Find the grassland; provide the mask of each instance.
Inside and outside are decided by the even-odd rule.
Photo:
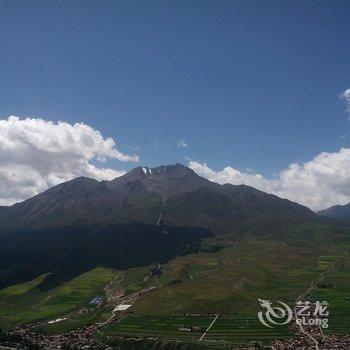
[[[350,334],[350,261],[349,246],[343,246],[343,254],[334,254],[320,257],[321,262],[331,264],[331,268],[323,280],[313,294],[313,299],[321,301],[327,301],[329,304],[329,327],[326,331],[327,333]]]
[[[179,316],[168,316],[174,314],[189,314],[208,313],[220,315],[214,325],[204,339],[203,343],[218,348],[229,348],[235,345],[257,341],[266,344],[277,338],[291,337],[287,327],[268,329],[261,325],[257,319],[257,313],[260,309],[257,299],[282,300],[292,305],[300,294],[304,291],[327,270],[323,284],[334,284],[333,289],[317,288],[314,295],[320,300],[327,300],[331,304],[330,333],[349,333],[350,283],[350,265],[348,236],[330,236],[324,228],[307,227],[297,232],[291,232],[287,237],[280,240],[265,238],[244,240],[238,244],[232,244],[216,253],[201,253],[180,257],[165,265],[162,274],[144,281],[146,270],[137,268],[126,272],[125,285],[132,284],[132,291],[153,285],[160,287],[140,300],[132,309],[133,314],[107,330],[108,334],[143,336],[152,335],[164,339],[193,341],[199,335],[195,333],[184,334],[178,330],[181,325],[200,322],[190,317],[186,319]],[[204,323],[210,321],[204,317]],[[330,265],[335,267],[329,271]]]
[[[146,336],[155,337],[165,341],[180,341],[197,342],[202,333],[194,332],[180,332],[179,328],[185,326],[208,326],[217,313],[218,318],[201,343],[215,348],[229,348],[235,345],[258,341],[266,344],[274,339],[292,336],[286,327],[267,329],[258,322],[256,314],[260,309],[258,298],[270,300],[281,300],[292,305],[297,297],[311,285],[323,272],[327,271],[323,280],[314,292],[314,298],[318,300],[327,300],[330,304],[330,332],[345,334],[350,330],[350,253],[349,236],[343,232],[330,234],[325,227],[312,225],[283,230],[279,237],[265,233],[236,242],[226,237],[220,238],[219,243],[225,248],[214,252],[201,252],[178,257],[163,266],[162,274],[149,277],[151,267],[142,267],[125,270],[119,286],[127,294],[152,286],[158,287],[144,296],[135,304],[120,322],[106,327],[100,330],[105,336],[114,335]],[[60,333],[79,327],[84,324],[106,320],[111,314],[112,307],[83,316],[75,312],[80,308],[87,305],[90,300],[97,295],[102,295],[104,287],[115,275],[115,271],[105,268],[97,268],[74,279],[48,292],[41,292],[37,287],[46,276],[40,276],[33,281],[9,287],[0,291],[0,326],[10,327],[15,324],[43,319],[48,320],[64,315],[67,320],[51,325],[46,325],[38,330],[47,333]],[[219,242],[215,241],[205,243],[214,245]],[[194,316],[204,313],[208,316]]]
[[[30,282],[17,285],[6,288],[0,291],[0,325],[5,328],[13,326],[14,324],[27,323],[42,320],[49,320],[59,316],[66,315],[82,306],[87,305],[92,298],[97,295],[102,295],[105,285],[112,279],[115,274],[113,270],[105,268],[96,268],[48,292],[43,292],[38,289],[38,286],[45,276],[41,276]]]
[[[199,253],[178,258],[164,266],[162,276],[156,276],[138,285],[140,289],[146,286],[154,285],[163,286],[154,292],[147,295],[134,306],[133,311],[141,315],[163,315],[175,313],[194,313],[233,314],[238,313],[249,316],[256,313],[259,307],[257,302],[258,298],[291,302],[305,289],[318,274],[316,267],[317,255],[307,254],[302,250],[297,251],[281,242],[265,240],[249,240],[234,246],[228,247],[216,253]],[[133,284],[135,289],[137,284]]]

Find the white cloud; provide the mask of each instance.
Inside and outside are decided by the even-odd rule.
[[[186,141],[185,139],[179,139],[181,140],[177,141],[177,146],[178,148],[185,147],[189,147],[189,145]]]
[[[103,137],[100,132],[82,123],[71,124],[64,122],[56,123],[35,118],[22,119],[12,116],[7,119],[0,119],[0,205],[8,205],[30,197],[54,185],[78,176],[87,176],[99,180],[116,178],[125,172],[106,168],[101,168],[94,165],[90,162],[96,160],[103,163],[108,159],[115,159],[125,162],[129,161],[138,162],[138,156],[124,154],[116,149],[113,139]]]
[[[350,89],[348,89],[346,90],[340,94],[340,98],[344,101],[345,101],[345,102],[347,106],[346,110],[349,114],[350,112]]]
[[[330,206],[338,204],[346,204],[350,202],[350,149],[346,148],[342,148],[339,152],[331,153],[323,152],[307,163],[301,164],[292,164],[286,169],[282,171],[272,179],[268,179],[259,174],[253,174],[249,172],[243,172],[228,166],[221,171],[216,171],[210,168],[207,164],[194,161],[189,161],[189,166],[200,175],[218,183],[245,184],[257,188],[266,192],[273,193],[283,198],[287,198],[291,200],[307,206],[315,210],[323,209]]]

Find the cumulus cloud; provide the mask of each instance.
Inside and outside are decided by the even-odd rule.
[[[177,146],[178,148],[185,147],[189,147],[189,145],[186,141],[185,139],[179,139],[181,140],[177,141]]]
[[[65,122],[56,123],[36,118],[21,119],[12,115],[7,119],[0,119],[0,205],[8,205],[30,197],[48,188],[61,182],[66,181],[78,176],[87,176],[99,180],[116,178],[125,172],[96,166],[91,161],[104,162],[108,159],[116,159],[123,162],[138,162],[138,157],[134,155],[128,155],[118,151],[112,138],[104,138],[100,132],[83,123],[70,124]]]
[[[259,189],[266,192],[272,193],[307,206],[314,210],[323,209],[330,206],[338,204],[346,204],[350,202],[350,149],[346,148],[342,148],[339,152],[331,153],[323,152],[310,161],[303,164],[292,163],[288,168],[283,170],[272,179],[268,179],[261,175],[244,171],[240,171],[229,166],[220,171],[216,171],[212,169],[205,163],[201,163],[194,161],[189,161],[189,166],[200,175],[218,183],[245,184]]]

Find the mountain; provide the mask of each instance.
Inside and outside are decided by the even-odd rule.
[[[333,206],[329,208],[319,211],[317,214],[328,217],[330,217],[342,219],[350,219],[350,202],[349,204],[343,205],[339,205]]]
[[[51,287],[65,280],[73,277],[98,266],[107,266],[122,269],[139,266],[146,266],[156,262],[166,262],[180,255],[197,252],[201,241],[214,235],[209,230],[198,228],[174,227],[140,224],[73,226],[69,227],[15,230],[7,234],[0,235],[0,289],[8,285],[29,280],[46,273],[51,273],[45,280],[45,285]]]
[[[306,207],[244,185],[220,185],[197,175],[194,171],[178,163],[177,164],[153,168],[139,167],[122,176],[111,181],[98,181],[83,177],[77,178],[54,187],[34,197],[10,207],[0,207],[0,227],[4,230],[23,228],[52,228],[77,225],[141,223],[154,224],[160,221],[177,226],[200,226],[224,233],[229,232],[238,223],[259,218],[305,218],[313,216],[313,212]]]
[[[310,279],[322,259],[318,255],[337,256],[336,243],[348,248],[349,234],[337,226],[330,230],[309,208],[244,185],[217,184],[197,175],[193,170],[180,164],[151,168],[139,167],[112,181],[97,181],[82,177],[63,183],[21,203],[0,208],[0,225],[3,229],[0,235],[0,287],[6,295],[25,290],[36,280],[35,289],[15,299],[2,300],[0,304],[0,321],[9,322],[10,309],[16,319],[12,323],[45,318],[49,320],[66,317],[76,325],[75,318],[81,319],[80,311],[97,295],[105,295],[95,289],[96,277],[94,277],[91,297],[83,299],[78,293],[88,291],[84,274],[98,267],[117,269],[116,276],[105,290],[112,288],[117,296],[122,290],[126,297],[141,290],[153,290],[140,298],[134,306],[136,314],[158,313],[167,315],[235,313],[248,311],[256,315],[255,303],[260,295],[275,300],[289,292],[290,302],[310,286]],[[80,289],[64,288],[67,282],[83,273]],[[101,311],[111,313],[120,297],[101,307]],[[51,296],[61,288],[63,292],[55,302]],[[47,303],[48,315],[40,308]],[[40,311],[29,320],[32,310]],[[23,308],[18,307],[19,301],[24,299]],[[84,316],[84,324],[92,319]]]

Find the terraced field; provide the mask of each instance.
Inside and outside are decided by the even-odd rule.
[[[140,337],[156,337],[162,340],[188,341],[192,341],[198,342],[203,333],[199,331],[181,331],[180,328],[185,327],[208,327],[215,317],[187,316],[129,316],[117,323],[110,326],[102,331],[105,336],[120,335],[124,335]],[[226,316],[218,317],[213,325],[202,340],[202,344],[217,348],[223,348],[242,345],[252,342],[259,342],[267,344],[273,340],[279,338],[279,339],[292,336],[286,327],[280,327],[273,329],[268,329],[261,325],[256,317],[246,317],[245,316]]]
[[[260,342],[258,343],[268,344],[273,340],[291,337],[291,333],[286,326],[281,326],[271,329],[269,329],[263,326],[256,317],[246,317],[236,315],[238,316],[226,317],[219,317],[204,339],[205,343],[209,345],[213,342],[217,347],[220,343],[224,347],[228,347],[244,345],[249,343]]]
[[[199,331],[195,332],[183,331],[178,330],[182,327],[208,327],[214,317],[189,316],[191,317],[181,316],[130,316],[125,318],[118,323],[109,326],[102,330],[103,334],[108,335],[125,335],[142,337],[146,336],[153,337],[157,337],[163,340],[177,340],[198,341],[203,332]]]
[[[329,263],[332,263],[332,268],[325,276],[324,280],[317,290],[314,293],[314,300],[327,301],[329,304],[329,328],[325,331],[328,333],[336,333],[345,335],[350,333],[350,255],[341,255],[337,255],[321,256],[322,261]]]

